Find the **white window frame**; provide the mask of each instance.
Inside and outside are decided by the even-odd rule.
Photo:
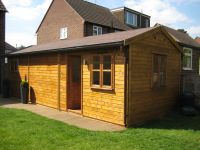
[[[184,56],[183,57],[185,56],[190,57],[191,57],[191,60],[190,65],[191,67],[185,67],[183,65],[183,70],[192,70],[192,64],[193,58],[193,53],[191,48],[184,47],[183,50]],[[185,53],[184,50],[188,50],[192,53],[188,54],[190,53]],[[183,59],[184,59],[185,58],[183,58]]]
[[[102,27],[99,26],[93,25],[93,36],[96,36],[96,35],[102,35]],[[97,34],[95,35],[94,33],[94,30]],[[99,30],[99,29],[101,29]],[[99,32],[100,31],[100,32]]]
[[[66,27],[62,28],[60,28],[60,39],[62,40],[63,39],[67,39],[68,37],[68,28]]]
[[[126,14],[126,23],[128,24],[136,27],[137,25],[137,15],[133,13],[127,11]],[[133,20],[133,23],[131,23],[129,19],[129,15],[132,15],[133,19],[132,17]]]

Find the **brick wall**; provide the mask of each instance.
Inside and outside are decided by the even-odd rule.
[[[71,39],[83,37],[84,33],[84,22],[82,18],[72,9],[70,5],[63,0],[54,0],[54,1],[46,15],[45,19],[42,22],[37,34],[37,44],[42,44],[51,42],[55,42],[60,40],[60,28],[67,27],[68,27],[68,38],[66,39]]]

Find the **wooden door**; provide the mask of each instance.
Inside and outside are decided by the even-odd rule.
[[[81,57],[79,56],[69,56],[68,68],[68,109],[76,110],[81,109]]]

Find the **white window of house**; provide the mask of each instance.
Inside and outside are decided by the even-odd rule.
[[[97,26],[93,26],[93,35],[102,35],[102,27]]]
[[[67,39],[68,37],[68,28],[66,27],[64,28],[60,28],[60,39]]]
[[[190,48],[183,48],[183,54],[184,52],[183,61],[183,70],[192,70],[192,49]]]
[[[130,25],[137,26],[137,15],[130,12],[127,12],[126,15],[126,23]]]

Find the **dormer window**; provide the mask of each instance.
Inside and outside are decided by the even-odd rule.
[[[130,12],[126,12],[126,23],[133,26],[137,26],[137,15]]]
[[[102,35],[102,27],[97,26],[93,26],[93,35]]]
[[[65,28],[61,28],[60,31],[60,39],[67,39],[68,37],[68,28],[66,26]]]

